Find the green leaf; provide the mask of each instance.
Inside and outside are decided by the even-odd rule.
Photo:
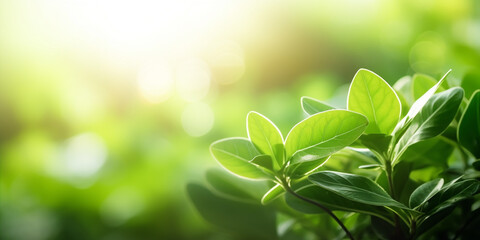
[[[247,116],[247,129],[249,138],[253,144],[259,151],[261,153],[272,156],[276,165],[278,170],[283,164],[284,158],[284,153],[283,138],[281,133],[274,123],[264,116],[256,112],[250,112]]]
[[[457,132],[458,139],[461,145],[470,151],[477,159],[480,158],[480,90],[475,91],[470,100],[469,103],[460,120]]]
[[[228,232],[233,233],[241,239],[277,239],[275,212],[270,208],[256,204],[252,204],[219,197],[203,186],[196,184],[187,184],[187,191],[191,199],[193,204],[203,218],[213,224],[218,226],[223,229],[227,230]]]
[[[324,102],[308,97],[305,96],[301,98],[301,104],[303,111],[309,115],[312,115],[317,113],[333,109],[335,109],[335,108]]]
[[[451,71],[450,69],[439,81],[437,84],[436,84],[418,99],[413,103],[410,109],[404,118],[396,125],[392,135],[394,136],[394,139],[398,139],[403,134],[406,129],[411,123],[412,119],[422,110],[424,106],[435,93]]]
[[[437,83],[437,81],[433,78],[427,75],[423,74],[415,74],[412,79],[412,88],[414,99],[417,100]],[[441,86],[446,84],[445,80],[443,82],[439,87],[437,91],[444,91],[447,87]]]
[[[364,131],[368,123],[367,119],[363,115],[346,110],[330,110],[313,115],[302,121],[293,127],[286,138],[285,146],[287,156],[291,164],[302,162],[313,161],[327,157],[333,153],[353,143]]]
[[[225,168],[229,171],[236,175],[252,179],[270,179],[272,175],[262,169],[258,165],[251,162],[250,161],[260,154],[249,140],[245,138],[228,138],[214,142],[210,147],[210,150],[215,159]]]
[[[412,78],[409,76],[405,76],[398,80],[393,86],[394,90],[395,90],[400,100],[402,108],[402,116],[406,114],[408,112],[410,105],[414,102],[413,97],[411,92]]]
[[[359,142],[366,147],[371,150],[375,152],[379,155],[382,156],[386,156],[390,143],[392,137],[390,135],[380,134],[364,134],[359,138]]]
[[[250,162],[266,169],[273,171],[273,164],[272,157],[269,155],[260,155],[258,156],[257,156],[253,159]]]
[[[278,184],[273,187],[262,197],[261,202],[264,205],[266,205],[270,203],[274,200],[278,198],[280,196],[285,192],[283,188],[280,184]]]
[[[467,72],[463,78],[461,83],[461,87],[465,90],[465,95],[468,99],[469,98],[473,95],[473,93],[479,89],[480,89],[480,71],[478,70],[472,70],[474,71]]]
[[[419,210],[428,214],[431,214],[453,205],[459,201],[471,196],[477,192],[480,186],[480,182],[476,180],[465,180],[465,181],[450,183],[445,186],[438,192],[434,195],[421,206],[420,205]]]
[[[252,196],[252,194],[244,190],[246,189],[237,182],[241,179],[230,174],[225,171],[217,169],[209,169],[206,173],[206,180],[213,188],[215,190],[221,194],[232,197],[236,199],[245,200],[256,201],[255,197]]]
[[[430,199],[430,198],[438,192],[439,192],[443,185],[444,181],[443,179],[436,179],[425,183],[421,185],[416,189],[414,191],[411,195],[409,201],[409,206],[412,208],[419,206]]]
[[[325,163],[327,162],[330,157],[329,155],[329,157],[325,157],[320,159],[316,159],[311,161],[304,161],[288,165],[286,169],[286,175],[293,179],[296,179],[301,178],[311,173],[320,167]]]
[[[442,133],[454,118],[463,99],[463,89],[456,87],[439,93],[432,96],[415,116],[412,120],[410,125],[406,128],[404,133],[398,141],[395,148],[395,156],[392,164],[394,164],[402,155],[408,147],[418,142],[432,138]]]
[[[387,206],[408,209],[407,207],[391,198],[389,194],[385,190],[372,180],[366,177],[352,174],[329,171],[320,171],[309,176],[309,180],[315,184],[331,192],[333,192],[349,200],[365,204],[377,206]]]
[[[390,134],[401,117],[401,103],[396,93],[385,80],[373,72],[366,69],[360,69],[356,74],[350,86],[347,102],[347,109],[360,113],[366,116],[369,122],[368,126],[364,133],[379,133]]]
[[[473,168],[478,171],[480,171],[480,160],[476,160],[476,161],[472,163]]]
[[[394,215],[381,206],[374,206],[350,200],[334,192],[326,191],[322,188],[312,184],[301,187],[294,191],[300,195],[320,203],[329,209],[335,211],[335,210],[355,212],[376,216],[383,219],[393,225],[393,222],[391,218]],[[298,211],[305,213],[323,213],[323,210],[312,204],[299,199],[291,194],[286,194],[286,201],[289,206]]]

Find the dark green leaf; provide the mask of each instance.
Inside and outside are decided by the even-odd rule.
[[[309,176],[309,180],[320,187],[337,194],[349,200],[370,205],[379,206],[387,206],[403,208],[407,208],[407,207],[391,198],[389,194],[385,190],[372,180],[366,177],[352,174],[329,171],[320,171]]]
[[[459,141],[461,145],[470,151],[476,158],[480,158],[480,90],[476,90],[472,96],[468,105],[461,118],[458,128],[457,136]]]
[[[303,111],[309,115],[312,115],[317,113],[333,109],[335,108],[333,107],[328,104],[321,101],[317,100],[313,98],[307,97],[305,97],[305,96],[301,98],[301,104]]]
[[[331,210],[336,210],[356,212],[379,217],[393,224],[393,221],[391,220],[392,214],[384,208],[380,206],[374,206],[350,200],[335,193],[330,191],[326,191],[322,188],[314,185],[307,185],[295,190],[300,195],[320,203]],[[299,199],[291,194],[286,194],[286,200],[288,205],[297,210],[306,213],[323,213],[324,211],[312,204]]]
[[[399,99],[395,92],[386,81],[376,74],[369,70],[365,69],[360,69],[355,75],[350,87],[347,102],[347,109],[360,113],[366,116],[369,122],[368,126],[364,133],[377,133],[390,134],[401,117],[401,104]]]
[[[466,180],[461,182],[449,183],[427,201],[423,205],[419,207],[419,210],[428,214],[431,214],[442,209],[452,205],[459,201],[471,196],[477,192],[480,186],[479,181],[475,180]]]
[[[450,69],[440,80],[440,81],[431,88],[423,95],[413,103],[410,109],[404,118],[396,125],[392,135],[393,135],[395,140],[402,136],[406,129],[411,123],[412,119],[422,110],[424,106],[435,93],[446,78],[451,71]]]
[[[439,93],[432,96],[414,117],[397,143],[395,149],[395,157],[392,164],[395,164],[397,160],[401,157],[408,147],[418,142],[432,138],[442,133],[454,118],[457,112],[463,97],[463,90],[457,87]]]
[[[443,186],[444,180],[442,179],[436,179],[429,182],[427,182],[421,185],[411,194],[409,202],[409,206],[412,208],[419,206],[430,199],[435,194],[440,191]]]

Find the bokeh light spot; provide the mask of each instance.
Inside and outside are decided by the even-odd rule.
[[[155,63],[150,63],[142,67],[139,72],[138,77],[138,87],[141,94],[146,100],[152,103],[159,103],[167,100],[171,95],[174,82],[172,72],[168,64],[163,62],[159,62]]]
[[[184,111],[182,115],[182,125],[187,134],[194,137],[199,137],[204,135],[210,131],[213,126],[214,120],[214,115],[212,110],[210,106],[204,103],[194,103],[187,106]]]

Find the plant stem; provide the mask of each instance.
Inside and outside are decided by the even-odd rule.
[[[324,206],[322,204],[310,199],[300,195],[295,192],[286,181],[283,181],[284,188],[285,188],[287,192],[302,200],[318,207],[324,211],[334,219],[340,226],[346,234],[351,240],[355,240],[352,234],[350,233],[346,227],[341,221],[331,210]]]
[[[388,181],[390,193],[392,197],[392,198],[396,200],[396,196],[393,181],[393,169],[390,161],[386,160],[388,161],[385,161],[385,166],[386,174]]]

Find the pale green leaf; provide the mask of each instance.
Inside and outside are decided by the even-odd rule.
[[[377,133],[390,134],[401,117],[401,103],[396,93],[388,83],[376,74],[366,69],[360,69],[356,74],[350,86],[347,102],[347,109],[360,113],[366,116],[369,122],[368,126],[364,133]]]
[[[262,197],[261,202],[264,205],[266,205],[270,203],[276,199],[280,196],[285,192],[283,188],[280,184],[278,184],[273,187]]]
[[[329,110],[334,109],[334,107],[329,105],[329,104],[323,102],[315,99],[314,98],[306,97],[305,96],[301,98],[301,104],[303,111],[309,115],[312,115],[317,113]]]
[[[368,123],[367,119],[363,115],[346,110],[330,110],[313,115],[302,121],[292,128],[287,137],[285,145],[287,157],[291,160],[291,165],[299,162],[312,161],[324,158],[354,142],[364,131]]]
[[[284,157],[284,153],[283,138],[281,133],[274,123],[264,116],[256,112],[251,111],[247,116],[247,130],[249,138],[253,144],[261,153],[272,156],[274,160],[275,165],[279,168],[283,165]]]
[[[271,175],[265,171],[256,164],[249,162],[253,159],[260,154],[257,150],[249,140],[245,138],[229,138],[221,140],[215,142],[210,146],[210,150],[215,159],[226,169],[231,172],[237,175],[248,178],[255,179],[270,179]]]

